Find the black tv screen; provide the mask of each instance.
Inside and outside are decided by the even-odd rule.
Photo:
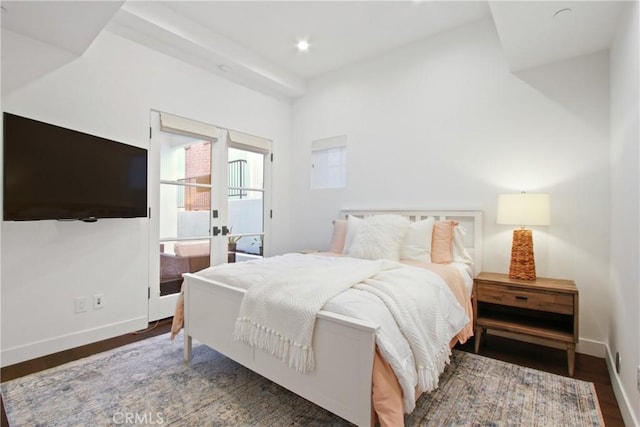
[[[76,219],[90,221],[100,218],[130,218],[147,216],[147,150],[129,145],[4,112],[3,116],[4,138],[4,194],[3,219],[7,221],[50,220]]]

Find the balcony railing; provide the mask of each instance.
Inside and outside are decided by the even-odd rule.
[[[228,197],[241,199],[247,196],[247,191],[242,188],[246,186],[247,178],[247,160],[234,160],[228,162],[228,169],[229,173],[228,186],[234,188],[229,188],[228,193]]]
[[[209,210],[211,205],[210,202],[210,187],[182,186],[178,188],[177,201],[177,207],[186,210]],[[234,160],[229,162],[228,167],[229,174],[228,175],[228,197],[240,199],[247,197],[248,193],[244,188],[247,182],[247,160]],[[211,184],[210,175],[203,175],[201,176],[179,179],[178,182],[188,184]]]

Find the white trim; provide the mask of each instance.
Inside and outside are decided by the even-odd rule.
[[[339,148],[347,146],[347,135],[341,135],[337,136],[315,140],[311,142],[311,148],[312,152],[315,151],[319,151],[328,149],[333,148]]]
[[[262,153],[269,153],[271,148],[271,141],[267,139],[236,131],[232,130],[228,130],[229,147],[243,149],[251,151],[257,150]]]
[[[576,352],[579,353],[589,355],[595,357],[602,358],[606,358],[607,348],[605,343],[593,340],[578,337],[580,338],[576,347]]]
[[[147,315],[144,316],[69,334],[61,335],[50,339],[42,340],[23,345],[2,350],[0,358],[2,367],[11,365],[76,347],[122,335],[146,328],[148,326]]]
[[[160,112],[160,128],[162,131],[200,139],[204,139],[214,142],[218,142],[218,130],[215,126],[163,112]]]
[[[633,408],[628,395],[627,395],[618,375],[615,370],[615,365],[614,358],[609,347],[605,345],[607,354],[606,361],[613,390],[622,416],[626,426],[640,426],[640,422],[633,412]]]

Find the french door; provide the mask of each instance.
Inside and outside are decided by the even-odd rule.
[[[151,111],[151,131],[149,171],[152,191],[150,195],[151,207],[149,310],[149,322],[173,315],[183,281],[182,274],[196,271],[221,262],[220,245],[221,236],[212,234],[212,227],[220,228],[220,219],[213,207],[220,203],[222,189],[220,168],[216,153],[220,150],[218,132],[215,127],[159,112]]]
[[[265,216],[266,212],[265,193],[265,170],[271,164],[265,161],[267,153],[246,145],[238,144],[235,140],[237,135],[232,132],[227,132],[227,139],[228,148],[227,153],[228,176],[227,197],[227,222],[230,234],[228,235],[227,262],[240,262],[263,257],[265,240]]]
[[[183,282],[182,274],[191,273],[226,262],[239,262],[263,256],[265,239],[265,215],[267,211],[265,191],[270,164],[265,161],[270,151],[269,141],[168,114],[152,111],[150,119],[151,135],[149,157],[151,222],[150,249],[149,322],[172,316]]]

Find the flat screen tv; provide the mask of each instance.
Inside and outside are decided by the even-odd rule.
[[[4,112],[3,117],[4,156],[3,183],[3,220],[9,221],[52,220],[81,220],[90,222],[102,218],[130,218],[147,216],[147,150],[129,145]]]

